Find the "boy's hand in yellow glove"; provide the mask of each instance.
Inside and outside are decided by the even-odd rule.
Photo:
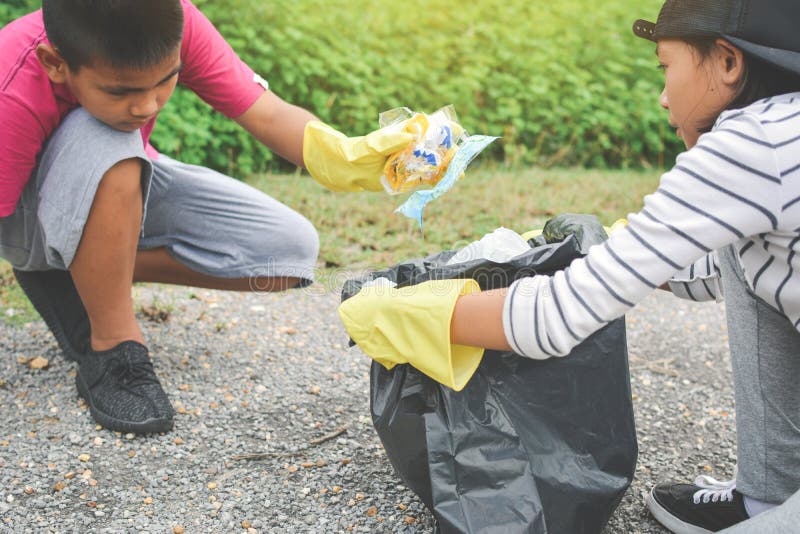
[[[436,280],[397,289],[384,286],[367,287],[340,305],[339,315],[349,335],[366,354],[389,369],[397,364],[408,363],[431,378],[457,391],[463,389],[480,363],[485,349],[450,344],[450,325],[454,307],[460,296],[481,291],[478,283],[471,279],[462,280]]]
[[[415,136],[411,133],[403,131],[401,126],[395,125],[377,130],[363,137],[348,137],[320,121],[311,121],[304,127],[303,156],[306,168],[313,178],[325,187],[333,191],[344,192],[365,191],[379,191],[383,189],[380,179],[383,173],[385,163],[390,155],[402,149],[415,140]]]

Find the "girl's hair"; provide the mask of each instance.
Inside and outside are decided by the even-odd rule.
[[[736,87],[736,97],[727,105],[726,110],[732,110],[744,108],[759,100],[788,93],[800,92],[800,75],[793,73],[754,57],[743,51],[744,59],[744,67],[743,74]],[[716,45],[717,37],[700,37],[698,38],[683,38],[699,55],[701,62],[710,57]],[[713,124],[701,130],[705,132],[711,131]]]

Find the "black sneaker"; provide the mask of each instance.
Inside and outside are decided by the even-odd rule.
[[[146,347],[136,341],[126,341],[109,350],[100,352],[90,351],[79,359],[79,366],[76,382],[79,394],[88,404],[92,415],[99,424],[111,430],[144,434],[169,431],[173,426],[174,410],[156,375]]]
[[[19,284],[35,308],[49,328],[67,359],[77,361],[80,355],[88,350],[90,339],[90,323],[85,309],[68,271],[53,270],[47,271],[21,271],[14,269],[14,274]]]
[[[654,517],[674,534],[703,534],[717,532],[750,518],[745,508],[743,495],[735,490],[735,481],[721,482],[706,476],[698,476],[694,484],[661,484],[654,487],[647,499],[647,505]]]

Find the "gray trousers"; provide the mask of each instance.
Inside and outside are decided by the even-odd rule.
[[[781,505],[777,507],[760,514],[755,517],[724,530],[720,532],[727,534],[790,534],[800,532],[800,490],[788,500]]]
[[[749,497],[771,503],[785,503],[779,507],[756,517],[729,531],[743,534],[753,532],[800,532],[800,407],[800,335],[788,319],[754,295],[747,286],[734,248],[729,247],[719,252],[725,297],[735,390],[737,437],[737,490]]]
[[[95,119],[81,107],[69,114],[49,140],[13,214],[0,220],[0,255],[20,270],[68,269],[75,255],[100,182],[109,169],[124,159],[137,158],[143,161],[142,188],[145,202],[139,250],[164,247],[175,259],[195,271],[220,278],[297,277],[309,284],[313,279],[319,245],[317,231],[303,216],[269,196],[239,181],[206,168],[181,163],[164,156],[151,160],[145,155],[141,134],[118,132]]]

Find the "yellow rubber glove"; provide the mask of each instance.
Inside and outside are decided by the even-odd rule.
[[[383,189],[380,179],[386,162],[390,155],[404,148],[416,139],[412,133],[402,131],[402,126],[396,125],[380,129],[361,137],[348,137],[320,121],[310,121],[304,129],[303,153],[304,163],[311,176],[327,189],[338,192],[379,191]]]
[[[610,228],[606,228],[608,235],[610,235],[615,232],[627,226],[628,222],[626,218],[621,218],[614,222]]]
[[[456,301],[460,296],[481,291],[479,285],[473,279],[459,280],[436,280],[398,289],[382,286],[367,287],[340,305],[338,312],[349,335],[366,354],[390,370],[397,364],[408,363],[431,378],[457,391],[463,389],[477,368],[483,356],[484,349],[450,344],[450,324]]]

